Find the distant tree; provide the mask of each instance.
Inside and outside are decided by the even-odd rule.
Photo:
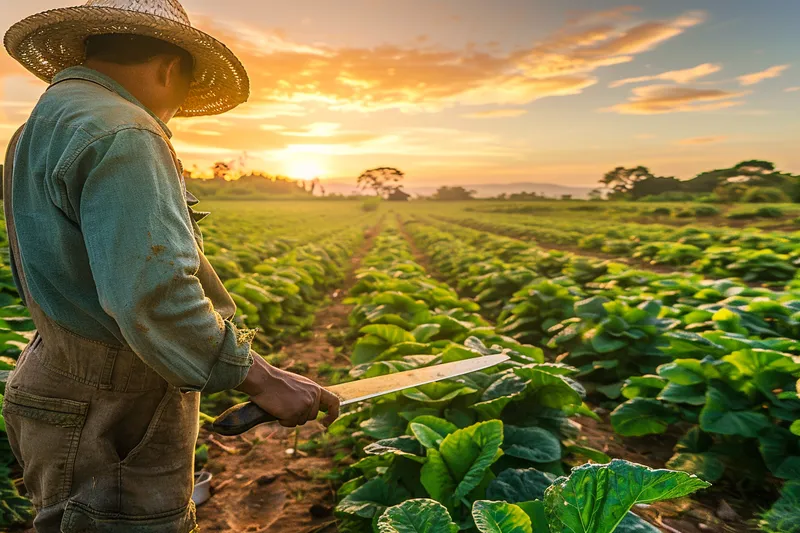
[[[320,192],[322,197],[324,197],[326,193],[325,189],[320,180],[317,176],[311,182],[311,194],[313,195],[317,187],[319,187]]]
[[[606,188],[611,190],[610,196],[619,197],[625,197],[633,189],[636,182],[652,177],[654,176],[647,167],[641,166],[631,168],[617,167],[613,170],[606,173],[600,181]]]
[[[761,160],[747,160],[739,163],[733,167],[734,169],[752,173],[774,172],[776,167],[772,162]]]
[[[561,200],[565,201],[572,200],[573,196],[570,194],[564,194],[562,195],[561,196]]]
[[[382,196],[393,192],[400,187],[399,183],[404,177],[404,173],[396,168],[390,167],[381,167],[367,170],[360,175],[357,180],[358,187],[362,190],[369,189],[373,189],[377,196]]]
[[[594,190],[590,191],[588,195],[590,200],[596,201],[598,200],[602,200],[602,190],[600,189],[592,189]]]
[[[438,188],[435,194],[431,198],[432,200],[447,201],[472,200],[477,191],[473,190],[469,190],[461,186],[447,187],[449,186],[444,186]]]
[[[212,165],[212,175],[215,180],[226,180],[230,173],[232,169],[230,164],[222,161],[218,161]]]
[[[638,200],[646,196],[651,196],[660,194],[680,191],[682,187],[682,182],[674,177],[664,177],[650,176],[634,182],[629,193],[634,200]]]

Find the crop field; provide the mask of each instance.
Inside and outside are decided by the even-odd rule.
[[[197,508],[202,531],[448,533],[461,530],[494,533],[800,532],[800,227],[790,206],[722,207],[699,204],[638,204],[606,202],[383,202],[378,206],[347,200],[202,202],[198,208],[212,212],[202,223],[205,252],[237,302],[237,322],[258,330],[254,348],[272,364],[329,384],[499,353],[511,360],[488,370],[392,394],[348,408],[326,432],[317,423],[295,430],[263,425],[240,437],[220,437],[207,430],[209,420],[246,396],[231,391],[203,396],[195,467],[213,473],[211,500]],[[7,252],[0,256],[0,372],[11,372],[34,327],[13,286]],[[0,530],[26,529],[33,515],[0,419]]]

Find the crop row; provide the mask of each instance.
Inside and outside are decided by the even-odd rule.
[[[511,361],[481,372],[388,395],[343,416],[329,430],[334,435],[350,434],[355,439],[360,460],[350,467],[350,479],[340,488],[337,515],[342,518],[341,531],[369,531],[372,525],[382,532],[419,531],[455,531],[474,527],[485,532],[577,531],[583,515],[594,515],[589,532],[631,531],[656,532],[655,528],[628,512],[634,503],[684,495],[707,485],[686,473],[653,470],[622,461],[580,466],[566,478],[565,461],[579,454],[601,463],[611,460],[599,451],[576,445],[579,427],[569,418],[576,414],[594,415],[583,402],[584,388],[573,379],[579,370],[564,364],[544,363],[542,350],[499,334],[478,313],[479,305],[459,297],[450,287],[432,278],[413,258],[407,241],[392,227],[376,239],[374,249],[367,255],[348,302],[354,305],[349,322],[360,335],[352,350],[352,378],[370,377],[435,364],[500,353],[509,354]],[[628,495],[615,500],[597,496],[624,487]],[[652,482],[662,483],[656,491],[644,487]]]
[[[458,217],[445,219],[463,226],[508,236],[548,244],[576,247],[583,250],[601,252],[622,257],[631,257],[653,265],[664,265],[720,278],[737,277],[749,282],[787,283],[796,278],[800,264],[800,238],[792,234],[766,233],[758,230],[746,231],[723,229],[686,227],[678,228],[657,225],[621,224],[603,229],[602,222],[592,221],[575,222],[553,217],[540,217],[521,223],[517,219],[507,216],[485,216],[480,219]]]
[[[625,402],[612,413],[611,420],[616,431],[625,437],[664,433],[672,423],[687,422],[694,426],[678,444],[668,466],[696,473],[711,482],[726,476],[752,480],[762,488],[766,474],[791,481],[798,478],[800,409],[795,385],[800,374],[798,331],[800,304],[797,294],[752,288],[728,281],[651,274],[646,277],[632,272],[616,273],[616,265],[522,247],[518,242],[455,226],[417,222],[406,226],[443,276],[457,281],[463,293],[474,297],[498,322],[498,332],[544,347],[556,361],[579,367],[578,377],[592,390]]]

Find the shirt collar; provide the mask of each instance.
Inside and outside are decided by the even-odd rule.
[[[57,83],[67,80],[76,79],[88,81],[98,84],[122,97],[141,108],[153,117],[164,131],[168,138],[171,138],[172,132],[164,122],[120,84],[110,77],[96,70],[80,65],[67,68],[56,74],[52,81],[51,86]]]

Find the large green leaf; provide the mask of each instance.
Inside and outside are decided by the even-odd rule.
[[[681,403],[695,406],[699,406],[704,404],[706,400],[706,386],[703,384],[689,386],[681,385],[674,383],[669,383],[658,395],[659,400],[671,403]]]
[[[446,404],[459,396],[474,393],[476,390],[455,382],[435,382],[414,388],[404,390],[402,393],[404,397],[429,405],[433,405]]]
[[[388,508],[381,516],[377,523],[378,533],[458,533],[458,526],[452,520],[446,508],[434,500],[426,499],[410,499],[399,505]]]
[[[543,463],[559,461],[562,455],[560,440],[552,433],[545,429],[537,427],[519,427],[504,425],[504,440],[503,449],[506,455],[538,463]]]
[[[706,382],[706,371],[702,361],[694,359],[681,359],[659,366],[657,370],[658,375],[669,380],[673,384],[688,386]]]
[[[381,353],[391,346],[391,345],[381,338],[373,335],[366,335],[359,339],[354,346],[350,361],[354,365],[358,365],[374,361]]]
[[[569,477],[559,478],[545,493],[545,504],[551,533],[612,533],[634,504],[648,503],[685,496],[710,485],[696,477],[685,473],[666,470],[654,470],[647,467],[615,459],[608,465],[587,464],[573,470]]]
[[[415,328],[411,333],[414,337],[417,342],[423,343],[427,342],[440,331],[441,327],[439,324],[421,324]]]
[[[533,500],[539,500],[544,498],[545,490],[555,481],[555,476],[535,469],[507,469],[491,482],[487,489],[486,497],[493,500],[500,500],[512,503],[518,503]]]
[[[773,426],[759,434],[759,447],[765,463],[772,473],[778,478],[800,480],[800,438],[784,428]]]
[[[671,424],[678,421],[678,415],[658,400],[643,398],[635,398],[620,405],[612,412],[610,417],[614,431],[623,436],[639,436],[664,433]]]
[[[500,449],[503,438],[503,426],[501,421],[493,420],[476,424],[454,432],[444,438],[438,451],[432,448],[428,448],[428,462],[422,467],[422,484],[432,497],[445,504],[459,502],[481,483],[488,469],[502,453]]]
[[[359,331],[363,334],[370,334],[380,338],[390,345],[398,344],[404,342],[417,342],[417,340],[412,333],[409,332],[398,326],[389,324],[374,324],[362,327]]]
[[[532,526],[530,518],[519,506],[505,502],[480,500],[473,503],[472,514],[473,519],[478,530],[482,533],[532,533]]]
[[[660,376],[648,375],[644,376],[633,376],[627,379],[621,393],[625,398],[630,399],[641,397],[649,398],[657,396],[660,391],[666,386],[666,380]]]
[[[433,416],[420,416],[413,419],[409,425],[409,430],[425,448],[434,448],[438,449],[443,439],[448,435],[458,430],[456,425],[444,419]]]
[[[396,505],[408,499],[411,495],[402,487],[395,484],[388,484],[381,476],[372,479],[346,496],[336,507],[337,515],[350,515],[370,519],[383,513],[386,508]]]
[[[746,410],[747,403],[746,399],[738,397],[739,393],[712,386],[708,390],[706,396],[706,403],[700,414],[700,426],[703,431],[728,435],[738,435],[749,438],[756,438],[760,431],[770,426],[770,421],[764,414]]]
[[[581,395],[570,383],[569,378],[559,375],[554,375],[539,369],[534,366],[515,369],[514,373],[519,377],[529,381],[523,393],[524,397],[538,405],[555,409],[560,409],[569,405],[582,405]]]
[[[364,449],[365,453],[371,455],[382,455],[389,454],[406,457],[417,462],[422,463],[426,461],[419,441],[413,437],[409,436],[400,436],[400,437],[385,439],[369,444]]]

